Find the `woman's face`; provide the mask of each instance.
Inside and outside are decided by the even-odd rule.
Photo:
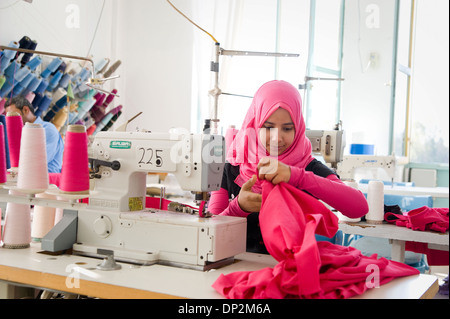
[[[293,143],[295,135],[295,126],[288,111],[282,108],[278,108],[265,122],[261,128],[259,132],[259,137],[261,142],[265,142],[265,147],[268,153],[272,156],[278,156],[283,154],[290,146]]]

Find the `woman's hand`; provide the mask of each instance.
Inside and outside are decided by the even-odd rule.
[[[291,171],[289,166],[273,158],[265,157],[260,160],[257,167],[259,174],[259,180],[266,180],[271,182],[275,185],[284,182],[289,182],[291,175]]]
[[[253,175],[252,178],[242,185],[240,192],[238,196],[238,203],[241,209],[246,212],[259,212],[261,208],[262,196],[263,195],[252,192],[252,187],[255,183],[257,179],[256,175]]]

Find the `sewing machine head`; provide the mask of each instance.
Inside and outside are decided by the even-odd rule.
[[[325,162],[331,164],[331,167],[336,168],[338,163],[342,161],[344,152],[345,144],[345,136],[344,131],[340,130],[332,130],[328,131],[320,130],[305,130],[306,137],[310,140],[312,148],[312,153],[316,155],[322,156]]]
[[[171,173],[175,176],[181,188],[196,193],[198,198],[204,198],[204,193],[220,189],[225,158],[223,137],[219,135],[199,134],[191,134],[184,132],[156,133],[141,132],[100,132],[95,136],[89,156],[94,186],[89,202],[90,208],[105,208],[111,211],[118,211],[122,212],[142,210],[145,206],[146,186],[146,177],[149,172]]]
[[[306,130],[306,136],[310,140],[312,147],[312,153],[316,155],[322,156],[325,162],[330,164],[335,170],[342,180],[354,180],[355,170],[359,168],[379,168],[384,170],[392,181],[395,179],[396,160],[394,155],[388,156],[362,155],[344,155],[344,149],[346,145],[345,140],[345,132],[341,130],[333,130],[329,131],[319,130]]]
[[[72,248],[74,254],[98,257],[104,252],[120,261],[149,265],[154,263],[205,270],[233,262],[234,256],[245,251],[246,235],[246,218],[223,216],[205,216],[204,205],[200,205],[198,214],[171,209],[169,205],[167,210],[152,208],[146,209],[146,181],[148,172],[166,172],[175,175],[181,188],[200,194],[220,189],[225,158],[223,137],[218,135],[181,133],[111,132],[100,132],[96,134],[89,153],[92,179],[94,186],[90,193],[88,205],[76,211],[65,211],[63,219],[42,239],[42,249],[46,251],[55,251]],[[206,199],[200,195],[200,201]]]
[[[337,172],[342,180],[355,180],[355,173],[356,169],[360,168],[371,169],[382,169],[387,175],[391,182],[393,182],[395,177],[396,171],[396,160],[395,155],[382,156],[372,155],[345,155],[342,162],[340,162],[337,168]]]

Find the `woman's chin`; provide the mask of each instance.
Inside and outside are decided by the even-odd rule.
[[[270,156],[275,157],[280,156],[284,151],[284,149],[272,149],[268,151],[270,155]]]

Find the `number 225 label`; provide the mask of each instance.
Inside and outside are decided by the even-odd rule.
[[[169,171],[174,171],[176,168],[176,164],[170,160],[170,150],[160,148],[144,147],[136,147],[137,154],[136,155],[137,163],[138,167],[145,170],[162,171],[168,172]]]

